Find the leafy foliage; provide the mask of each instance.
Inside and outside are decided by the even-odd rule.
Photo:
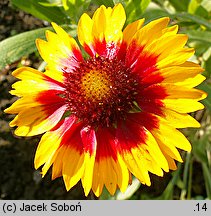
[[[48,28],[42,28],[40,29],[31,31],[19,34],[4,40],[1,42],[0,43],[1,56],[0,61],[0,68],[2,68],[6,66],[6,65],[14,62],[18,60],[23,56],[25,56],[31,53],[36,51],[35,40],[37,38],[44,38],[44,33]]]
[[[57,24],[62,24],[67,23],[70,21],[68,17],[65,13],[65,12],[64,8],[60,5],[58,1],[54,1],[54,3],[51,3],[51,1],[45,0],[39,0],[41,1],[33,0],[11,0],[12,4],[21,9],[33,15],[38,18],[46,21],[51,22],[53,21],[59,23]]]

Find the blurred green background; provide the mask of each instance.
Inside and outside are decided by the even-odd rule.
[[[36,38],[45,38],[44,33],[46,29],[51,29],[50,22],[53,21],[59,24],[75,38],[76,34],[77,23],[82,13],[86,12],[91,16],[97,7],[102,4],[113,7],[117,3],[122,3],[125,8],[127,16],[127,23],[131,22],[144,17],[147,22],[160,17],[167,16],[171,18],[171,25],[176,24],[180,25],[179,32],[187,34],[189,38],[187,46],[194,47],[196,51],[191,60],[200,64],[206,70],[202,73],[208,78],[197,88],[202,89],[208,93],[208,97],[203,101],[205,109],[192,114],[203,126],[199,129],[184,129],[183,132],[192,144],[193,148],[191,153],[181,152],[184,162],[183,164],[178,164],[178,170],[173,172],[167,173],[163,178],[151,175],[152,183],[151,187],[143,186],[135,179],[124,195],[118,191],[112,198],[105,189],[102,195],[99,199],[175,199],[179,200],[188,199],[211,199],[211,93],[211,86],[210,82],[211,70],[211,0],[152,0],[46,0],[0,0],[0,118],[0,199],[97,199],[92,193],[88,197],[84,197],[82,188],[79,182],[71,191],[66,192],[63,182],[61,178],[51,181],[51,173],[49,172],[42,180],[39,171],[35,171],[33,167],[33,158],[40,136],[29,138],[14,137],[13,129],[9,128],[8,123],[12,120],[14,116],[5,114],[3,110],[12,104],[17,98],[11,96],[8,92],[11,88],[11,84],[15,82],[15,78],[11,76],[11,72],[18,67],[23,66],[30,66],[38,69],[42,71],[45,66],[38,53],[34,42]]]

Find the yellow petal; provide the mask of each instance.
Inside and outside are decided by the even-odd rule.
[[[124,40],[127,44],[129,44],[132,38],[139,29],[141,29],[141,28],[143,24],[145,19],[141,19],[139,20],[138,20],[134,22],[127,25],[123,32],[123,36]]]
[[[154,53],[158,58],[157,60],[158,62],[164,59],[170,55],[177,52],[183,48],[183,47],[186,43],[188,38],[187,39],[187,35],[177,34],[178,35],[173,35],[167,36],[165,35],[161,37],[153,42],[148,46],[145,47],[144,51],[147,52]]]
[[[166,99],[174,99],[181,98],[179,99],[185,98],[190,99],[201,100],[205,98],[206,98],[207,94],[203,91],[202,90],[194,89],[187,88],[183,86],[182,87],[177,85],[169,84],[162,84],[159,86],[162,86],[165,90],[168,96],[167,95]]]
[[[43,73],[39,71],[29,67],[22,67],[20,68],[19,68],[12,72],[12,75],[19,79],[24,80],[30,80],[34,79],[32,80],[39,82],[43,82],[45,79]]]
[[[46,82],[38,82],[31,80],[32,81],[26,80],[22,81],[15,82],[12,86],[13,90],[10,91],[10,94],[15,95],[19,97],[25,96],[29,96],[33,94],[34,95],[46,90],[49,90],[50,87],[49,86]]]
[[[77,43],[74,38],[70,36],[67,32],[62,29],[64,28],[62,28],[55,23],[53,22],[51,23],[58,36],[58,39],[59,37],[62,41],[63,44],[64,42],[65,48],[68,50],[63,50],[67,52],[74,50],[72,49],[78,49],[79,51],[79,47]],[[58,44],[58,41],[57,42]]]
[[[54,79],[62,83],[64,82],[65,77],[63,76],[63,72],[57,70],[53,70],[53,69],[48,67],[47,65],[46,68],[46,72],[45,70],[44,74],[52,78],[53,79]]]
[[[67,147],[64,145],[65,146],[61,146],[57,151],[57,153],[55,159],[53,163],[52,174],[52,180],[56,179],[57,178],[62,176],[62,172],[63,162],[62,158],[63,160],[64,154],[65,152]]]
[[[15,125],[18,126],[14,133],[19,136],[32,136],[40,134],[50,130],[57,124],[63,115],[66,109],[66,105],[64,105],[56,110],[50,115],[43,111],[43,107],[41,106],[34,107],[33,109],[29,108],[26,108],[21,111],[18,115],[18,117],[14,119],[11,123],[11,125]]]
[[[78,29],[77,27],[78,37],[79,41],[82,46],[85,47],[85,45],[88,45],[91,50],[93,55],[95,55],[95,52],[93,48],[93,34],[92,36],[93,21],[85,12],[81,17],[78,23]]]
[[[53,75],[54,71],[59,71],[60,76],[58,81],[61,81],[61,76],[64,70],[64,69],[68,69],[68,72],[73,70],[78,66],[79,62],[83,60],[79,47],[74,39],[70,36],[60,27],[57,24],[53,23],[52,24],[53,27],[56,32],[56,34],[49,31],[46,32],[46,36],[48,41],[45,41],[41,39],[37,39],[36,42],[37,47],[40,54],[44,60],[47,64],[48,74],[52,73],[51,77],[57,78],[58,77]]]
[[[165,145],[172,145],[178,148],[182,149],[186,151],[190,151],[191,150],[191,146],[189,142],[185,136],[180,132],[174,128],[166,124],[166,122],[159,119],[159,129],[154,129],[153,132],[152,131],[154,137],[160,141],[160,145],[162,145],[162,143]]]
[[[45,163],[43,167],[42,168],[42,173],[41,171],[42,177],[44,177],[49,169],[55,161],[58,153],[58,149],[56,152],[55,150],[55,153],[51,155],[50,156],[46,162]]]
[[[103,176],[103,172],[101,164],[97,161],[96,161],[94,165],[93,177],[92,188],[93,191],[96,196],[99,197],[101,194],[103,189],[104,183]]]
[[[114,195],[115,191],[116,193],[117,181],[117,176],[115,164],[112,158],[108,157],[106,158],[100,162],[100,168],[104,171],[103,176],[103,180],[107,189],[111,195]]]
[[[200,73],[204,71],[204,69],[199,66],[199,65],[192,62],[186,62],[182,64],[177,66],[172,66],[160,69],[159,72],[162,77],[164,77],[163,83],[173,83],[177,84],[181,82],[181,83],[185,81],[190,78],[191,79]]]
[[[137,178],[138,178],[141,183],[150,186],[151,184],[147,168],[144,163],[145,159],[143,154],[139,147],[135,147],[137,148],[132,148],[131,151],[126,151],[121,154],[122,157],[130,172]]]
[[[182,49],[177,52],[172,54],[165,58],[160,61],[157,62],[157,66],[159,69],[162,68],[174,65],[178,65],[182,64],[188,60],[194,53],[195,52],[193,48],[184,48]]]
[[[158,164],[157,162],[159,159],[158,158],[154,159],[154,155],[152,156],[148,150],[148,146],[143,144],[141,145],[139,145],[139,148],[143,151],[141,151],[144,156],[145,160],[144,162],[146,167],[147,167],[147,170],[152,173],[159,176],[163,176],[163,172],[160,165],[159,166],[160,162]],[[168,169],[169,168],[165,169],[168,170]],[[160,149],[159,150],[160,152]]]
[[[21,98],[16,101],[8,108],[4,110],[5,113],[16,114],[20,112],[27,107],[27,108],[32,107],[30,108],[35,107],[40,105],[41,104],[36,101],[36,96],[32,95],[27,97]]]
[[[105,37],[106,25],[108,21],[107,22],[108,17],[111,13],[111,9],[112,10],[109,6],[109,8],[107,8],[103,5],[99,7],[95,12],[92,19],[93,21],[93,26],[92,30],[93,38],[99,40],[99,41],[103,41],[104,37]]]
[[[176,128],[180,128],[193,127],[200,127],[200,123],[194,119],[194,118],[187,114],[175,112],[175,111],[167,109],[163,109],[163,111],[162,111],[165,117],[164,118],[168,124],[169,124]]]
[[[53,155],[54,155],[58,148],[60,144],[60,139],[59,134],[52,132],[48,132],[43,135],[36,151],[35,157],[34,161],[35,169],[37,169],[42,165],[48,161],[52,156]]]
[[[101,41],[105,38],[106,43],[120,41],[122,38],[122,29],[125,22],[126,18],[125,12],[123,7],[121,4],[117,4],[113,9],[109,8],[105,8],[105,6],[102,6],[98,9],[96,11],[93,16],[93,28],[92,32],[94,36],[94,38],[100,41]]]
[[[178,151],[171,141],[169,143],[169,139],[164,139],[166,138],[159,134],[161,133],[156,131],[158,130],[155,130],[151,131],[151,132],[153,136],[156,140],[157,144],[158,144],[160,149],[161,149],[162,153],[164,153],[170,157],[180,162],[184,162],[183,161]],[[165,156],[166,160],[168,159]]]
[[[156,141],[152,135],[148,130],[147,133],[147,137],[146,141],[147,149],[149,153],[160,167],[165,171],[168,172],[169,170],[168,164],[159,147],[159,146]]]
[[[129,174],[128,169],[123,160],[121,156],[118,153],[116,161],[111,157],[109,157],[103,158],[98,161],[95,162],[93,176],[93,182],[92,189],[96,196],[99,197],[102,192],[103,187],[105,183],[105,185],[108,191],[112,194],[114,194],[116,190],[116,186],[118,185],[118,186],[123,193],[127,188],[129,181]]]
[[[43,91],[52,89],[55,90],[64,90],[63,86],[62,88],[62,83],[57,82],[57,81],[52,79],[45,74],[32,68],[27,67],[23,67],[16,70],[12,73],[13,75],[14,76],[22,80],[17,82],[12,85],[13,90],[10,91],[11,94],[21,97],[24,96],[35,96],[39,93]]]
[[[168,27],[162,30],[162,34],[166,36],[173,35],[177,34],[178,30],[178,25],[173,25],[175,26]]]
[[[130,180],[130,177],[128,169],[122,158],[119,154],[118,152],[117,155],[116,168],[117,178],[117,182],[119,189],[120,187],[121,192],[125,192],[125,191],[127,188],[128,184]]]
[[[84,190],[85,195],[86,197],[89,193],[92,187],[93,175],[94,166],[95,160],[95,154],[91,155],[88,153],[84,153],[84,171],[83,175],[81,179]]]
[[[78,28],[78,37],[81,44],[85,49],[91,56],[94,56],[98,54],[97,52],[99,44],[97,43],[102,42],[106,42],[107,44],[115,42],[114,43],[116,44],[121,42],[123,36],[122,31],[123,26],[126,18],[124,9],[122,5],[121,4],[117,4],[113,9],[109,7],[107,8],[103,5],[96,10],[94,14],[92,19],[86,14],[82,15],[79,21]]]
[[[118,5],[115,5],[111,13],[110,18],[108,21],[108,24],[106,25],[105,38],[106,42],[116,42],[121,40],[122,38],[122,29],[124,25],[126,18],[125,10],[121,4],[116,4]]]
[[[203,75],[199,74],[194,77],[191,77],[187,79],[186,80],[181,82],[177,82],[176,85],[183,86],[185,86],[189,88],[192,88],[199,85],[200,84],[206,79]],[[206,93],[204,93],[204,97],[206,97]]]
[[[77,151],[73,148],[72,149],[71,146],[66,148],[63,158],[60,159],[63,163],[62,173],[65,184],[67,191],[71,189],[73,186],[77,184],[77,183],[81,178],[83,174],[84,170],[84,163],[85,163],[84,159],[84,155]]]
[[[169,169],[172,170],[176,170],[177,168],[177,166],[174,160],[175,159],[172,159],[169,155],[164,152],[163,153],[168,163]]]
[[[165,99],[163,100],[162,100],[164,104],[165,108],[181,113],[187,113],[192,112],[203,109],[204,107],[204,105],[200,103],[195,100],[191,99]]]
[[[167,17],[163,17],[165,18],[162,18],[152,21],[148,24],[142,28],[138,31],[137,32],[134,36],[132,41],[134,41],[139,45],[143,47],[150,44],[156,40],[163,35],[162,30],[166,28],[169,22],[169,18]]]

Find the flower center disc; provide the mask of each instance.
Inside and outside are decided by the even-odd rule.
[[[80,63],[79,67],[70,73],[64,71],[65,77],[66,77],[65,82],[66,89],[64,97],[67,99],[67,103],[69,107],[70,112],[75,115],[86,124],[97,128],[98,126],[107,127],[113,126],[121,119],[125,119],[126,115],[133,107],[136,100],[136,94],[137,82],[134,76],[128,68],[122,62],[117,59],[111,59],[100,57],[94,57],[96,58],[91,58],[86,61]]]
[[[109,96],[110,91],[110,87],[112,87],[110,80],[107,79],[106,74],[102,73],[102,71],[91,70],[91,71],[85,74],[82,78],[82,91],[83,89],[87,98],[88,99],[92,99],[96,101],[98,100],[102,100],[104,98]]]

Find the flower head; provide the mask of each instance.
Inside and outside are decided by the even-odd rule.
[[[35,42],[42,57],[47,63],[46,71],[43,73],[28,67],[23,67],[14,71],[13,75],[21,80],[14,84],[11,93],[20,97],[12,106],[6,109],[7,113],[17,114],[10,126],[17,126],[15,134],[19,136],[31,136],[44,133],[39,144],[35,157],[35,169],[43,165],[42,170],[43,177],[52,165],[52,179],[63,176],[67,191],[81,179],[86,196],[92,189],[96,196],[100,195],[104,185],[111,194],[115,193],[117,186],[121,191],[125,191],[130,181],[131,174],[138,178],[142,184],[151,185],[149,172],[163,177],[163,171],[176,170],[175,160],[183,162],[177,148],[190,151],[191,145],[182,133],[175,128],[200,127],[199,123],[187,113],[204,108],[198,101],[206,97],[205,92],[193,88],[203,81],[204,77],[200,74],[203,70],[200,66],[187,60],[193,55],[194,50],[183,46],[187,43],[187,35],[177,34],[178,26],[167,27],[170,19],[165,17],[155,20],[144,26],[144,19],[137,20],[122,30],[126,19],[125,12],[121,4],[117,4],[114,8],[102,6],[96,10],[92,18],[84,13],[80,19],[78,25],[78,39],[84,50],[88,53],[89,57],[85,59],[77,42],[60,27],[52,23],[55,33],[47,30],[46,35],[47,41],[39,39]]]

